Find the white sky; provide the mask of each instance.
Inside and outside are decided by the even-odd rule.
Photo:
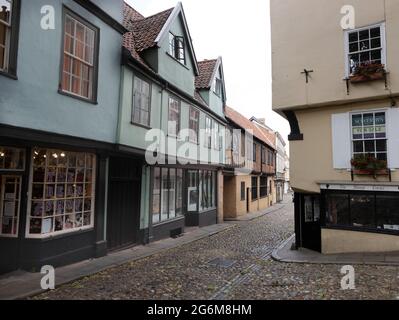
[[[272,111],[271,102],[271,59],[270,36],[270,19],[269,0],[248,0],[244,1],[228,0],[182,0],[183,5],[194,47],[198,60],[212,59],[222,55],[225,75],[227,98],[227,104],[249,118],[253,116],[260,118],[266,118],[266,124],[275,130],[279,131],[286,141],[290,130],[287,121]],[[148,16],[175,6],[178,0],[125,0],[143,15]]]

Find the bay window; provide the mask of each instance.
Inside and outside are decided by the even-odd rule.
[[[64,17],[64,41],[62,63],[63,67],[61,81],[61,91],[76,96],[92,101],[96,101],[97,71],[98,49],[98,29],[68,10],[65,10]]]
[[[96,163],[96,158],[94,154],[35,148],[32,154],[32,166],[28,214],[27,233],[28,237],[38,238],[90,228],[94,227],[94,214]]]

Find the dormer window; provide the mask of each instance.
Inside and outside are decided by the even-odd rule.
[[[174,58],[184,65],[186,64],[185,51],[185,47],[184,38],[179,36],[175,36],[174,34],[170,33],[169,34],[169,54]]]
[[[220,97],[222,93],[222,80],[217,77],[216,76],[214,81],[213,88],[214,93]]]

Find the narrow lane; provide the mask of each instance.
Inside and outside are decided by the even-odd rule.
[[[34,297],[34,299],[197,299],[344,299],[394,299],[399,296],[398,267],[356,266],[356,291],[342,291],[340,285],[341,277],[340,270],[341,266],[329,265],[286,264],[273,261],[270,257],[272,250],[293,233],[293,204],[288,198],[279,210],[252,221],[235,223],[235,227],[208,238],[137,261],[114,268],[61,287],[53,291]]]

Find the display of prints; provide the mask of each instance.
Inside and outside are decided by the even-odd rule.
[[[33,178],[32,185],[30,221],[30,227],[29,232],[36,235],[63,232],[67,229],[71,231],[76,228],[89,227],[92,222],[92,201],[94,201],[93,186],[95,182],[95,156],[91,154],[58,150],[44,149],[35,148],[32,153],[33,159]],[[33,217],[45,217],[43,221]]]

